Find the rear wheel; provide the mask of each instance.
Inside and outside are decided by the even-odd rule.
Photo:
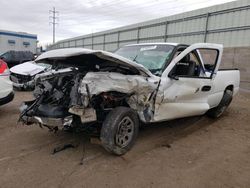
[[[104,122],[103,123],[101,131],[101,138],[102,146],[109,152],[118,155],[122,155],[124,154],[131,149],[135,141],[138,134],[139,126],[139,120],[137,114],[132,109],[125,107],[116,107],[108,114]]]
[[[233,96],[233,92],[230,90],[226,90],[224,93],[224,94],[218,106],[209,110],[207,113],[207,116],[212,118],[216,118],[220,117],[230,104],[232,100]]]

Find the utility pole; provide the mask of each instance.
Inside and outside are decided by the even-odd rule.
[[[49,14],[53,13],[51,14],[53,15],[48,18],[52,19],[52,23],[51,21],[48,23],[52,24],[53,28],[53,45],[55,42],[55,25],[59,23],[55,22],[58,21],[58,16],[56,16],[57,13],[57,15],[60,13],[54,9],[56,8],[54,7],[53,6],[53,10],[49,10]]]

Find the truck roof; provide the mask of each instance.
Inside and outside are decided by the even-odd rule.
[[[176,46],[180,44],[178,43],[173,43],[159,42],[154,42],[152,43],[144,43],[132,44],[124,45],[126,46],[133,46],[148,45],[169,45]]]

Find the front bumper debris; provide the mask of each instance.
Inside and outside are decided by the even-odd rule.
[[[91,108],[81,108],[74,106],[70,108],[69,111],[71,113],[77,115],[81,118],[81,122],[84,123],[93,122],[97,120],[97,117],[95,109]]]
[[[21,121],[27,124],[35,124],[44,125],[48,127],[53,128],[57,127],[57,128],[61,129],[65,126],[70,126],[73,120],[73,118],[72,116],[68,116],[64,118],[51,118],[43,117],[33,116],[31,117],[27,116],[23,116],[21,119]]]

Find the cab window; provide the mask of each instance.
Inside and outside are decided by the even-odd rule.
[[[217,59],[218,53],[216,50],[212,49],[197,49],[189,53],[178,62],[172,70],[170,74],[181,77],[205,78],[210,78],[215,68]],[[177,56],[182,52],[178,52]]]
[[[171,74],[176,75],[174,76],[187,77],[202,77],[205,75],[204,68],[202,65],[202,64],[196,51],[192,51],[181,59],[175,66],[171,72]],[[179,53],[181,53],[180,51]]]

